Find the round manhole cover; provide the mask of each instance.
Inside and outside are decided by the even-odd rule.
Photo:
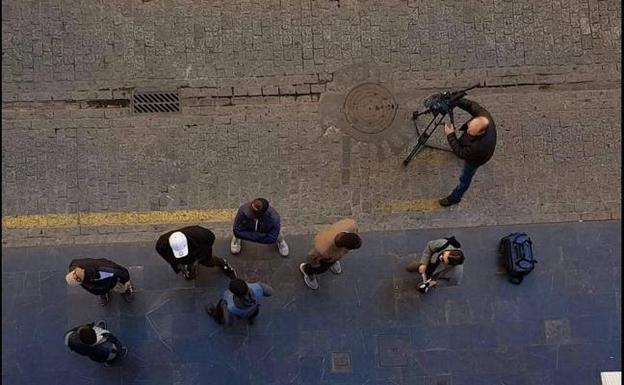
[[[357,86],[350,91],[345,100],[344,109],[346,118],[353,128],[365,134],[376,134],[381,132],[390,127],[395,118],[398,106],[389,90],[381,85],[376,83],[365,83]]]

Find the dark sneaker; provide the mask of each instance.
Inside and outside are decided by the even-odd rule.
[[[227,277],[231,279],[236,279],[237,277],[237,275],[235,269],[225,261],[225,265],[222,268],[222,270]]]
[[[106,295],[101,295],[97,298],[99,298],[99,304],[102,306],[107,306],[110,301],[110,297],[108,293],[104,294]]]
[[[219,324],[223,324],[223,319],[218,316],[216,307],[212,305],[210,305],[205,307],[206,313],[212,318]]]
[[[123,346],[125,347],[121,347],[119,351],[118,350],[115,356],[112,360],[104,362],[105,367],[113,367],[119,360],[124,358],[128,355],[128,351],[127,347]]]
[[[449,197],[443,198],[438,201],[439,203],[442,207],[447,207],[456,204],[460,202],[460,200],[456,200],[452,199],[449,195]]]
[[[189,270],[188,266],[182,269],[184,277],[187,280],[194,280],[197,274],[197,268],[195,267],[193,268],[192,266]]]
[[[129,303],[133,302],[134,298],[133,294],[134,290],[134,288],[131,284],[128,289],[123,293],[121,295],[125,302]]]

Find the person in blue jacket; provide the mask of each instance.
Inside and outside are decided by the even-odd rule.
[[[240,253],[242,245],[242,240],[265,244],[276,244],[280,255],[283,257],[287,257],[289,253],[289,248],[283,237],[280,233],[281,224],[279,215],[274,208],[270,207],[268,200],[261,198],[257,198],[250,202],[243,204],[239,209],[235,218],[233,226],[233,236],[231,242],[231,253],[236,254]]]
[[[273,290],[269,285],[260,282],[254,283],[248,283],[241,279],[234,279],[230,281],[228,290],[224,292],[223,296],[215,306],[209,305],[206,309],[207,313],[220,324],[231,325],[235,319],[247,320],[251,325],[255,318],[259,313],[259,300],[263,297],[268,297],[272,295]]]

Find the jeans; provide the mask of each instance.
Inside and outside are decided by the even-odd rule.
[[[458,202],[460,201],[464,194],[468,189],[475,174],[479,166],[473,166],[465,162],[459,179],[459,183],[452,192],[449,198],[451,201]]]

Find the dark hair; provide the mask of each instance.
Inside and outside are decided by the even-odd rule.
[[[462,251],[458,249],[454,249],[452,250],[448,250],[449,253],[447,259],[448,257],[448,264],[451,265],[458,265],[463,264],[463,263],[465,259],[464,255]]]
[[[269,206],[269,201],[263,198],[257,198],[252,201],[252,205],[253,207],[255,202],[260,204],[260,209],[256,210],[252,208],[252,209],[255,213],[259,215],[262,215],[268,210]]]
[[[83,326],[78,329],[79,340],[85,344],[92,345],[96,343],[97,339],[97,337],[94,329],[90,326]]]
[[[234,279],[232,280],[231,280],[229,285],[229,289],[234,295],[238,296],[242,296],[248,293],[248,288],[247,284],[244,280],[240,279]]]
[[[335,242],[335,246],[345,248],[351,250],[360,248],[362,243],[361,239],[358,234],[352,233],[342,232],[336,236]]]

